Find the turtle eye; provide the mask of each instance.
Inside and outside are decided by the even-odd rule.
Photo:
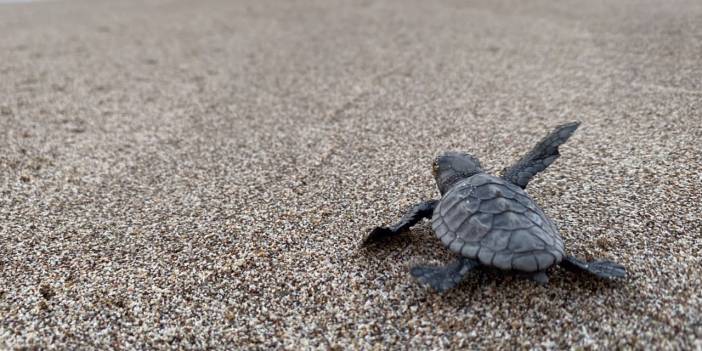
[[[432,171],[435,176],[437,175],[439,170],[438,161],[436,160],[434,160],[432,164]]]

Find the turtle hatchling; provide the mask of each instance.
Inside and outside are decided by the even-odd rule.
[[[382,242],[384,238],[400,234],[425,218],[431,218],[433,230],[442,243],[457,256],[457,260],[445,266],[430,266],[420,265],[412,267],[410,272],[415,278],[441,292],[451,289],[463,280],[473,268],[484,266],[525,274],[540,284],[548,283],[546,271],[557,264],[572,271],[587,273],[602,278],[622,278],[626,276],[626,270],[621,264],[602,260],[587,262],[566,254],[562,238],[553,222],[524,190],[532,178],[553,163],[559,156],[559,146],[566,142],[578,127],[579,121],[558,126],[512,166],[505,169],[499,177],[484,172],[477,158],[469,154],[456,152],[447,152],[437,157],[433,163],[433,173],[441,195],[441,199],[422,202],[414,206],[395,224],[388,227],[377,227],[364,238],[362,245]]]

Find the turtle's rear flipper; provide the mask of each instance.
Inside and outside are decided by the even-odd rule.
[[[434,289],[440,292],[444,292],[458,285],[465,277],[469,271],[478,266],[478,262],[474,260],[462,258],[445,266],[427,266],[419,265],[411,268],[410,273],[418,280],[422,283],[429,285]]]
[[[398,223],[388,227],[376,227],[367,235],[361,240],[361,247],[373,243],[378,242],[385,238],[397,235],[405,231],[425,218],[429,218],[432,216],[437,200],[429,200],[431,201],[422,202],[413,206],[399,221]]]
[[[609,261],[598,261],[586,262],[571,256],[566,256],[560,263],[562,267],[575,272],[587,272],[601,278],[624,278],[627,274],[625,267],[617,263]]]

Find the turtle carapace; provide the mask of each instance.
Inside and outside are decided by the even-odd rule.
[[[419,265],[411,268],[411,274],[421,282],[429,285],[439,291],[449,290],[463,280],[469,271],[478,266],[485,266],[528,274],[539,283],[547,283],[546,270],[558,264],[570,270],[589,273],[602,278],[618,278],[626,276],[626,269],[617,263],[606,261],[586,262],[566,254],[563,240],[554,224],[524,189],[534,176],[545,169],[559,157],[558,147],[566,142],[579,125],[578,121],[559,126],[538,143],[535,147],[512,166],[507,168],[500,177],[488,174],[483,171],[477,158],[465,153],[447,152],[437,157],[433,163],[433,172],[441,195],[441,199],[423,202],[414,206],[394,225],[387,227],[377,227],[364,238],[362,245],[379,242],[384,238],[402,233],[424,218],[431,218],[433,230],[442,243],[458,257],[456,261],[441,267]]]

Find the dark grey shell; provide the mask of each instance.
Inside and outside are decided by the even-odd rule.
[[[515,270],[527,272],[542,271],[561,261],[564,256],[564,243],[553,223],[526,193],[523,189],[503,179],[484,173],[480,173],[457,183],[442,198],[433,213],[432,226],[439,239],[452,251],[460,254],[465,257],[478,260],[481,264],[507,270]]]

